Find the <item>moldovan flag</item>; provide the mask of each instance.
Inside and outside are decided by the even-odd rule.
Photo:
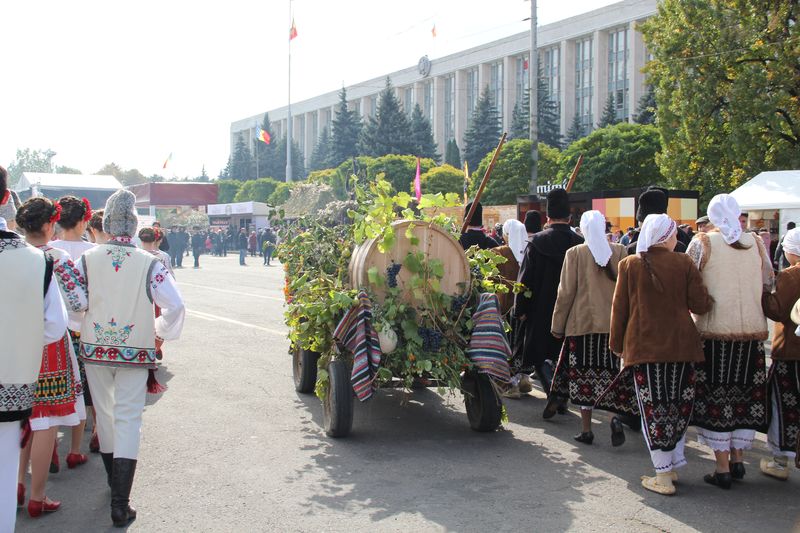
[[[258,125],[257,132],[257,139],[260,140],[266,144],[269,145],[271,141],[271,138],[268,132],[264,130],[259,126]]]
[[[417,159],[416,174],[414,182],[414,186],[415,194],[417,201],[419,202],[421,198],[421,191],[420,168],[420,158],[418,157]]]
[[[171,152],[168,157],[166,159],[163,164],[163,169],[166,169],[169,162],[171,161],[172,157],[173,154]]]
[[[432,37],[432,38],[436,38],[437,34],[436,29],[436,25],[434,24],[431,31]]]
[[[298,34],[297,31],[295,24],[294,19],[292,19],[292,23],[289,34],[289,39],[290,41],[295,38],[296,38]]]
[[[465,160],[464,165],[464,179],[463,190],[464,204],[468,203],[468,188],[470,180],[469,177],[468,164]]]

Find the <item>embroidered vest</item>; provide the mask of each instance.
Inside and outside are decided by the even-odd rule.
[[[0,354],[0,423],[26,418],[30,414],[36,385],[42,360],[44,332],[44,285],[46,261],[42,252],[24,242],[20,237],[0,239],[0,278],[2,282],[2,296],[0,300],[0,334],[3,344]]]
[[[768,325],[761,306],[762,284],[762,261],[759,244],[760,238],[756,238],[750,233],[743,233],[740,241],[750,249],[738,250],[726,245],[720,232],[710,232],[701,241],[704,247],[705,264],[701,268],[703,280],[714,301],[711,311],[703,315],[693,316],[698,330],[703,338],[710,338],[728,340],[765,340],[768,336]]]
[[[87,363],[120,366],[140,366],[148,368],[155,368],[156,357],[154,307],[150,291],[150,281],[151,273],[157,259],[147,252],[130,245],[112,242],[98,246],[84,253],[81,259],[88,288],[88,307],[81,326],[81,357]]]

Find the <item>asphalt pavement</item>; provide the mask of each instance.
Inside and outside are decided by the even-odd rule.
[[[314,396],[295,393],[283,315],[283,271],[280,265],[262,266],[260,257],[247,257],[248,267],[239,267],[237,254],[221,258],[202,256],[200,269],[185,268],[175,273],[188,309],[182,340],[166,344],[159,378],[169,386],[165,394],[149,398],[144,417],[141,452],[131,500],[139,514],[128,530],[145,532],[358,531],[619,531],[644,532],[658,531],[771,532],[800,531],[800,471],[793,470],[789,482],[779,482],[758,472],[758,460],[767,455],[762,437],[745,459],[747,476],[727,492],[703,483],[701,476],[714,470],[712,455],[690,432],[687,447],[688,466],[679,471],[678,494],[669,498],[648,492],[640,486],[640,475],[653,473],[642,435],[627,430],[627,444],[612,449],[607,415],[597,412],[594,446],[581,445],[572,440],[580,425],[577,408],[548,422],[541,418],[545,396],[538,390],[520,400],[506,400],[510,422],[497,432],[485,434],[470,431],[460,394],[440,396],[431,390],[416,391],[407,397],[400,391],[381,390],[369,403],[357,405],[352,435],[343,439],[327,439],[322,429],[322,403]],[[62,471],[49,477],[47,495],[63,502],[60,512],[31,520],[23,509],[18,512],[17,531],[79,532],[112,531],[109,514],[110,494],[99,455],[91,454],[89,463],[73,470],[65,469],[66,438],[61,440]]]

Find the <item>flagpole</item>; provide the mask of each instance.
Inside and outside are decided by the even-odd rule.
[[[259,167],[258,152],[259,148],[258,141],[259,141],[258,134],[259,127],[257,122],[255,128],[256,136],[253,145],[256,167],[256,174],[255,178],[258,179],[260,176]]]
[[[286,150],[286,177],[285,181],[288,183],[292,181],[292,126],[291,97],[291,44],[292,38],[290,34],[289,40],[288,53],[288,94],[287,117],[287,133],[286,137],[287,141]],[[289,14],[290,26],[292,23],[292,0],[289,0]]]

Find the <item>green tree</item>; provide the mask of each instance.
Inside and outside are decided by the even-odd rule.
[[[244,181],[234,197],[234,202],[244,202],[249,201],[266,202],[270,196],[276,189],[280,182],[271,178],[259,178],[257,179]]]
[[[267,200],[267,203],[273,206],[277,206],[283,204],[289,199],[294,183],[279,182],[277,186]]]
[[[530,139],[530,122],[528,119],[530,111],[523,108],[523,101],[515,103],[512,113],[512,122],[509,134],[511,139]],[[528,100],[527,93],[524,98],[524,99]]]
[[[464,172],[458,168],[445,163],[444,165],[434,167],[420,176],[422,194],[451,193],[456,193],[460,195],[463,193],[464,176]],[[410,189],[413,193],[413,181]]]
[[[660,139],[655,126],[624,123],[620,123],[595,130],[587,136],[573,143],[562,152],[558,174],[558,180],[566,180],[572,171],[580,154],[585,156],[574,186],[575,191],[588,191],[647,186],[653,184],[666,184],[656,162],[656,155],[660,148]]]
[[[646,92],[638,101],[636,113],[634,118],[634,122],[645,125],[650,124],[655,124],[657,106],[653,86],[648,84]]]
[[[562,141],[560,131],[560,117],[558,105],[549,93],[545,80],[540,76],[537,97],[538,104],[537,111],[538,121],[537,125],[539,141],[559,149]],[[523,138],[530,139],[530,91],[526,91],[521,101],[515,105],[512,115],[511,138]]]
[[[445,163],[454,167],[458,168],[462,168],[461,160],[461,156],[460,151],[455,139],[451,139],[446,145],[445,156]]]
[[[609,94],[599,122],[598,124],[598,128],[602,128],[618,123],[616,112],[615,98],[613,94]]]
[[[218,176],[218,180],[229,179],[230,177],[230,171],[232,160],[232,158],[230,154],[229,156],[226,165],[220,172]]]
[[[420,107],[417,103],[412,112],[410,122],[412,151],[409,154],[425,158],[429,158],[434,159],[437,163],[440,160],[434,139],[430,122],[424,115]]]
[[[231,159],[230,168],[230,178],[239,181],[245,181],[254,177],[254,161],[250,150],[244,141],[243,136],[239,134]]]
[[[331,167],[331,137],[328,129],[326,125],[323,129],[312,152],[309,162],[309,166],[308,171],[319,170]]]
[[[267,132],[271,142],[268,144],[258,139],[254,140],[254,157],[257,156],[258,160],[258,177],[266,177],[285,176],[285,151],[283,157],[284,164],[281,165],[278,157],[276,143],[277,139],[272,127],[268,113],[265,113],[264,117],[260,126],[262,130]]]
[[[662,150],[656,158],[661,170],[671,186],[700,190],[705,201],[718,192],[728,192],[756,173],[762,171],[800,167],[800,88],[797,59],[800,55],[800,4],[793,2],[720,0],[700,1],[664,0],[658,3],[658,13],[641,26],[645,42],[654,59],[646,67],[649,82],[654,85],[658,112],[656,123],[662,139]]]
[[[202,182],[207,182],[211,181],[207,173],[204,164],[201,171],[201,175],[196,177],[189,181]]]
[[[52,160],[57,153],[49,149],[45,150],[34,150],[28,148],[24,149],[17,149],[15,160],[7,167],[8,177],[8,183],[9,187],[15,185],[24,172],[36,172],[49,173],[53,171],[53,165]]]
[[[340,100],[332,122],[331,137],[331,158],[330,163],[337,166],[346,161],[358,155],[357,146],[360,132],[362,128],[361,120],[357,112],[348,108],[346,91],[343,87],[339,94]]]
[[[130,169],[122,172],[122,176],[119,179],[121,183],[125,186],[139,184],[147,182],[147,177],[142,174],[138,169]]]
[[[309,173],[307,180],[310,183],[324,184],[330,186],[335,196],[339,200],[347,199],[347,181],[351,173],[352,162],[346,162],[335,169],[325,169],[313,171]]]
[[[218,203],[232,203],[235,197],[242,185],[242,182],[230,179],[220,179],[216,181],[218,188]]]
[[[583,128],[579,114],[577,112],[573,115],[573,119],[567,132],[564,141],[565,146],[568,146],[580,139],[584,136]]]
[[[404,155],[390,154],[382,157],[375,158],[367,164],[367,179],[372,181],[377,179],[380,174],[383,174],[385,180],[391,184],[396,192],[403,191],[408,191],[415,177],[417,158],[411,155]],[[421,174],[426,172],[437,165],[435,161],[429,158],[424,158],[420,160],[420,169]]]
[[[501,127],[498,114],[490,96],[488,86],[481,93],[465,134],[463,156],[471,169],[476,168],[487,152],[495,149],[501,134]]]
[[[292,141],[292,177],[293,181],[302,181],[306,175],[304,164],[304,157],[297,142],[294,138]],[[285,180],[286,154],[286,145],[287,141],[284,135],[275,144],[275,153],[274,160],[278,168],[283,169],[277,174],[282,182]]]
[[[485,205],[515,205],[517,195],[528,194],[531,169],[531,141],[527,139],[513,139],[505,144],[498,157],[490,179],[480,201]],[[554,181],[556,177],[560,155],[558,149],[540,142],[538,147],[539,151],[538,171],[541,183]],[[493,151],[489,151],[484,157],[473,173],[469,190],[470,197],[474,197],[481,180],[486,171],[493,155]]]
[[[81,170],[66,166],[62,166],[60,165],[55,167],[55,173],[66,174],[82,174]]]
[[[411,128],[407,115],[403,112],[389,78],[387,76],[385,88],[380,92],[378,107],[374,117],[370,117],[366,125],[362,130],[358,145],[359,152],[365,155],[377,157],[390,154],[414,154],[415,147],[411,140]]]
[[[105,165],[96,172],[96,174],[101,175],[111,175],[120,180],[122,179],[124,171],[120,166],[113,162]]]

